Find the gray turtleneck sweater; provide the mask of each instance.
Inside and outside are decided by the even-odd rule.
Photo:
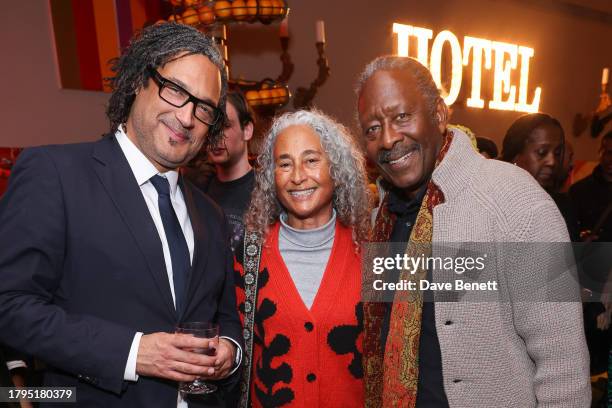
[[[280,218],[281,224],[279,234],[279,249],[284,262],[303,301],[307,308],[310,309],[314,300],[326,268],[333,244],[335,233],[336,214],[334,209],[331,220],[321,227],[306,230],[296,229],[286,223],[286,214],[282,214]]]

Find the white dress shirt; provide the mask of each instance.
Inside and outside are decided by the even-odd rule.
[[[159,235],[162,245],[165,264],[173,300],[176,304],[174,289],[172,265],[170,251],[158,206],[158,192],[149,180],[156,175],[160,175],[168,180],[170,187],[170,197],[172,205],[186,240],[190,255],[190,262],[193,262],[194,244],[194,234],[182,192],[177,186],[179,175],[177,171],[169,171],[165,173],[159,173],[157,169],[130,139],[126,135],[121,125],[115,134],[120,147],[126,158],[140,188]],[[137,332],[133,339],[124,373],[124,379],[128,381],[137,381],[136,364],[139,345],[143,333]],[[237,349],[236,358],[236,365],[232,373],[237,369],[241,361],[242,351],[237,342],[233,339],[221,336],[235,343]],[[187,407],[187,404],[179,398],[178,407]]]
[[[25,361],[21,360],[12,360],[6,362],[6,365],[9,371],[10,371],[17,368],[27,368],[27,365]]]

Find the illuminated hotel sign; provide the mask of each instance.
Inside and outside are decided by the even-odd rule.
[[[493,98],[487,103],[490,109],[526,112],[538,112],[541,94],[541,87],[535,88],[530,103],[528,85],[530,60],[534,55],[534,49],[524,46],[472,37],[464,36],[462,48],[456,35],[447,30],[441,31],[435,37],[429,50],[429,42],[433,37],[433,31],[429,29],[394,23],[393,31],[397,36],[397,54],[401,56],[413,56],[430,70],[437,86],[442,89],[441,69],[443,48],[446,42],[450,46],[451,64],[451,79],[448,94],[444,99],[448,105],[454,104],[460,92],[462,83],[463,67],[472,64],[472,79],[470,96],[466,102],[468,107],[479,108],[484,108],[485,102],[481,95],[483,57],[485,69],[491,70],[494,62],[493,81]],[[518,85],[518,100],[516,84],[512,84],[512,71],[516,69],[520,62],[520,77]],[[416,38],[416,53],[409,54],[409,42],[410,37]]]

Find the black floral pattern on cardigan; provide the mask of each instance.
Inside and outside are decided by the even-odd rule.
[[[360,301],[355,307],[355,314],[358,325],[342,325],[334,327],[328,334],[327,339],[328,344],[333,351],[339,355],[350,354],[354,356],[348,367],[349,372],[354,378],[359,379],[363,378],[362,354],[357,347],[357,340],[359,336],[363,331],[363,305]]]
[[[263,407],[270,408],[280,407],[293,401],[295,397],[294,391],[289,387],[285,386],[273,391],[275,385],[279,383],[289,384],[293,377],[292,367],[284,361],[276,368],[272,368],[272,359],[287,354],[291,346],[290,338],[282,334],[277,334],[266,346],[264,322],[277,312],[277,305],[268,298],[263,298],[255,313],[254,344],[262,348],[261,357],[255,363],[255,373],[260,382],[264,385],[264,390],[255,383],[255,396]],[[270,276],[267,267],[259,272],[258,283],[258,292],[267,285]],[[239,272],[235,271],[238,275],[236,281],[238,286],[244,290],[244,279]],[[239,306],[240,313],[245,313],[245,305],[242,301]],[[237,260],[242,264],[242,258],[237,256]]]

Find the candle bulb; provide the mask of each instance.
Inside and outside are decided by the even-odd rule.
[[[287,15],[282,21],[280,25],[279,36],[282,38],[288,38],[289,36],[288,20],[289,18]]]
[[[316,21],[316,42],[319,43],[324,43],[326,42],[325,35],[325,27],[324,22],[323,20],[320,20]]]
[[[609,67],[608,69],[607,67],[603,69],[602,75],[602,79],[601,81],[602,85],[607,85],[609,77]]]

